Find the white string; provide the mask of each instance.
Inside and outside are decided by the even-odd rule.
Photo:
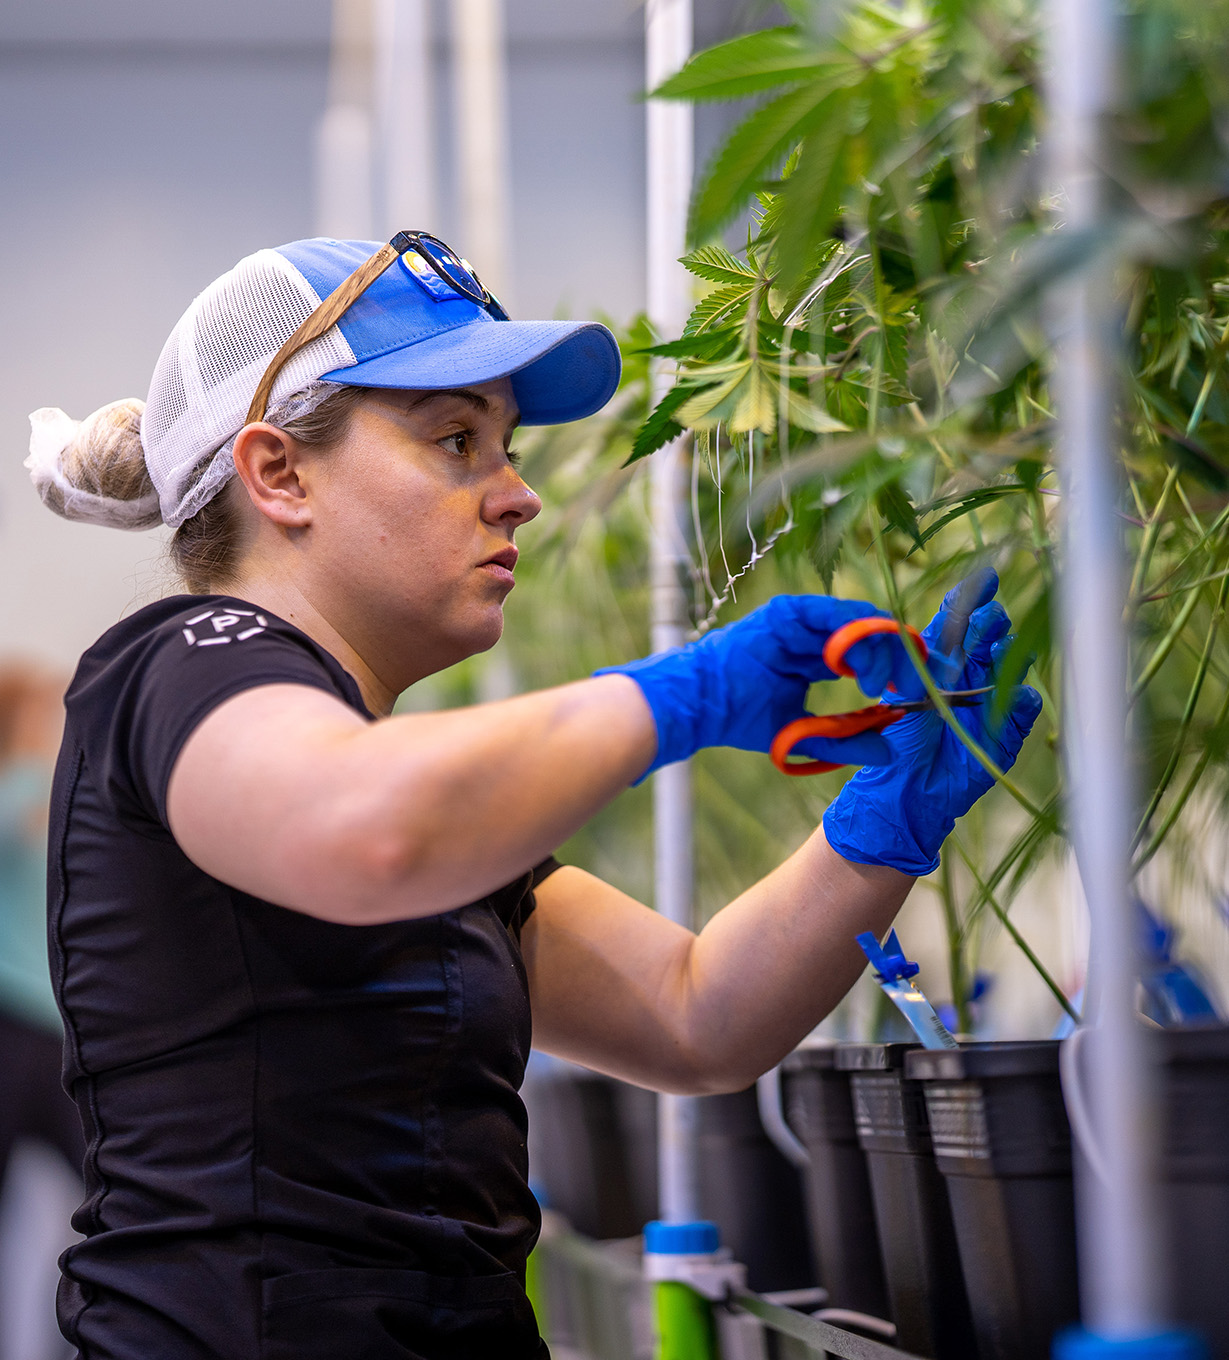
[[[693,613],[698,617],[715,596],[708,560],[708,553],[703,531],[699,495],[700,439],[697,435],[692,442],[691,497],[691,509],[694,541],[696,546],[695,560],[699,568],[692,571],[695,604]],[[710,437],[708,431],[703,431],[707,460],[707,450]]]

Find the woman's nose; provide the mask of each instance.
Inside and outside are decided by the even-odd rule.
[[[515,527],[527,522],[536,517],[542,509],[541,499],[523,480],[514,468],[509,463],[501,472],[496,484],[490,488],[484,500],[483,513],[488,522],[510,524]]]

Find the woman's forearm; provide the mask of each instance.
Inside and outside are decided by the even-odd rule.
[[[694,941],[687,960],[686,1013],[690,1050],[705,1055],[709,1077],[728,1089],[741,1089],[778,1061],[836,1006],[867,965],[855,935],[868,930],[881,937],[898,912],[915,880],[892,869],[851,863],[832,850],[820,829],[790,858],[715,916]]]
[[[866,964],[854,936],[866,929],[882,935],[915,880],[890,869],[852,864],[833,852],[819,830],[783,864],[720,912],[697,936],[581,870],[568,868],[548,878],[538,891],[538,905],[522,936],[534,1005],[535,1043],[548,1051],[653,1089],[695,1093],[742,1089],[779,1060],[837,1004]]]

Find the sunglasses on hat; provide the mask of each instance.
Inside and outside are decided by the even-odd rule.
[[[426,232],[405,231],[398,233],[342,282],[300,325],[275,354],[258,385],[246,417],[247,425],[264,419],[272,390],[279,373],[295,354],[329,330],[378,278],[400,257],[412,274],[421,276],[425,270],[437,277],[457,293],[482,307],[497,321],[508,321],[508,314],[492,293],[486,289],[470,265],[438,237]]]

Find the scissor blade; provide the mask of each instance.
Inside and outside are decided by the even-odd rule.
[[[968,706],[995,690],[997,686],[991,685],[971,689],[939,692],[949,705],[956,707]],[[888,700],[892,707],[908,712],[924,711],[935,707],[933,700],[928,696],[922,699],[911,701],[896,701]]]

